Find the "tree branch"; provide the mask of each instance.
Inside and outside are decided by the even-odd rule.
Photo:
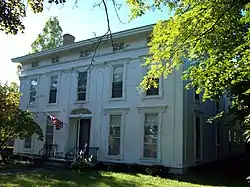
[[[223,16],[224,16],[226,12],[230,10],[233,6],[234,4],[234,0],[233,0],[230,6],[223,12],[222,13],[213,24],[211,27],[204,32],[196,39],[196,44],[195,42],[194,48],[197,44],[199,40],[200,41],[201,38],[212,30]]]

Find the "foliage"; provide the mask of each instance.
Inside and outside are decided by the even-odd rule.
[[[8,140],[11,139],[19,138],[23,139],[23,138],[32,136],[35,132],[37,134],[39,139],[41,140],[43,139],[43,135],[42,130],[39,125],[35,122],[33,120],[33,114],[28,111],[22,111],[19,107],[19,103],[20,95],[18,85],[15,83],[11,83],[9,86],[6,82],[6,84],[1,84],[0,82],[0,150],[2,150],[5,146]]]
[[[83,171],[83,170],[91,168],[95,166],[93,162],[92,161],[92,156],[89,156],[85,155],[85,153],[81,151],[80,151],[77,156],[76,159],[74,159],[70,166],[71,169],[79,171]]]
[[[54,48],[58,47],[62,45],[63,36],[62,35],[63,32],[58,20],[57,17],[51,17],[46,23],[44,28],[42,32],[38,35],[37,39],[31,44],[32,50],[32,52],[39,52],[45,50]]]
[[[26,12],[28,7],[29,6],[34,13],[39,13],[43,11],[43,7],[45,2],[46,2],[45,0],[27,0],[27,4],[26,5],[26,1],[20,0],[3,0],[5,1],[0,1],[0,30],[4,31],[7,34],[16,34],[19,32],[23,32],[25,28],[22,19],[26,16]],[[67,1],[63,0],[48,0],[47,2],[49,3],[53,3],[57,4],[60,3],[64,3]]]
[[[174,11],[174,15],[167,20],[157,22],[152,33],[152,38],[148,45],[150,48],[150,57],[146,59],[145,65],[150,65],[151,69],[141,83],[141,88],[145,90],[152,86],[157,86],[154,80],[161,76],[166,77],[179,68],[189,66],[183,74],[183,80],[189,80],[187,88],[193,87],[197,88],[197,93],[203,93],[203,101],[208,99],[217,100],[224,95],[233,100],[228,113],[230,116],[230,121],[234,124],[241,124],[245,130],[249,129],[250,99],[249,95],[250,91],[250,47],[249,49],[250,39],[249,25],[250,19],[250,2],[245,0],[240,1],[232,0],[206,0],[202,1],[194,0],[156,0],[150,5],[147,0],[127,0],[131,10],[132,18],[142,15],[154,7],[160,9],[167,7]]]

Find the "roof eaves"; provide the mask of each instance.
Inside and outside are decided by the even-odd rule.
[[[23,62],[31,59],[40,57],[63,51],[70,50],[84,46],[97,42],[98,40],[101,36],[97,37],[88,39],[73,43],[73,44],[56,48],[43,51],[36,53],[30,54],[23,56],[15,58],[11,58],[12,62],[17,63]],[[149,25],[127,30],[118,32],[112,34],[113,39],[116,39],[143,32],[145,32],[149,31],[153,29],[154,24]]]

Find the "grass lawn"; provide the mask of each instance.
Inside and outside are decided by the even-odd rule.
[[[17,174],[0,174],[0,186],[7,187],[17,186],[26,187],[34,186],[39,187],[47,187],[51,186],[56,187],[76,187],[80,186],[85,187],[131,187],[129,186],[136,187],[199,187],[204,186],[209,187],[216,186],[243,187],[248,185],[245,181],[240,181],[244,183],[238,183],[238,181],[231,181],[213,180],[208,177],[203,178],[192,176],[187,176],[176,178],[169,178],[167,179],[139,174],[132,175],[132,174],[117,173],[111,172],[86,172],[80,173],[72,171],[49,171],[45,172],[37,172]]]

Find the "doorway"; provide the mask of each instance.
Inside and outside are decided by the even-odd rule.
[[[86,153],[84,154],[88,154],[89,152],[90,135],[90,125],[91,119],[80,119],[79,132],[79,148],[80,150],[84,150],[86,144],[87,144]]]

